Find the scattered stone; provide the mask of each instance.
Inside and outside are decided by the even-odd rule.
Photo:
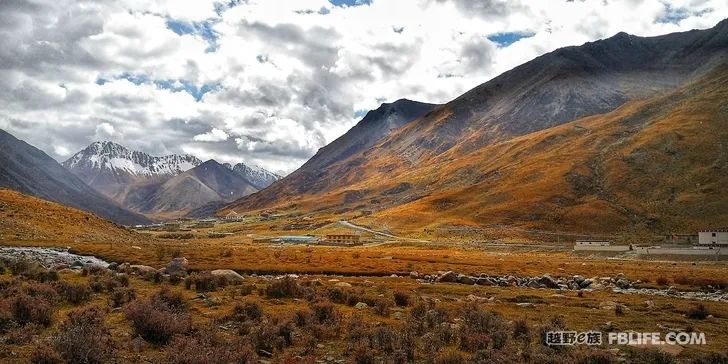
[[[534,308],[535,306],[535,304],[533,303],[526,302],[524,303],[516,303],[516,306],[524,308]]]
[[[210,272],[211,275],[215,276],[224,277],[227,281],[232,282],[240,282],[244,280],[244,277],[232,270],[228,269],[218,269]]]
[[[175,258],[170,261],[166,266],[165,270],[167,274],[181,276],[187,276],[187,271],[188,261],[184,256],[179,258]]]
[[[645,302],[644,300],[645,307],[649,309],[654,309],[655,307],[655,305],[653,301],[651,300],[646,300]]]
[[[615,310],[617,305],[618,304],[612,301],[602,301],[601,303],[600,301],[599,307],[600,309],[611,310]]]
[[[413,271],[409,273],[409,277],[413,279],[418,279],[419,277],[419,276],[418,272],[414,271]]]
[[[85,265],[81,262],[79,261],[75,261],[70,264],[71,269],[72,268],[81,268]]]
[[[475,279],[472,277],[464,275],[460,274],[462,275],[458,275],[457,280],[458,283],[469,285],[474,285],[475,283]]]
[[[142,275],[149,273],[154,273],[158,271],[154,268],[149,266],[143,265],[130,265],[129,267],[130,271],[137,274]]]
[[[354,307],[360,310],[369,308],[368,307],[368,305],[366,303],[362,302],[358,302]]]
[[[439,276],[436,280],[437,282],[446,283],[456,283],[458,278],[458,276],[455,272],[449,271],[448,271]]]
[[[345,282],[339,282],[334,285],[337,287],[351,287],[353,286],[349,283]]]

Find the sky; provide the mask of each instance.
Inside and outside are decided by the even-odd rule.
[[[728,0],[531,1],[527,0],[193,0],[0,0],[0,127],[62,161],[95,141],[108,140],[154,155],[185,153],[229,163],[243,162],[286,175],[297,168],[321,148],[351,128],[369,110],[401,98],[442,104],[511,68],[557,48],[609,37],[621,31],[644,36],[712,27],[728,13]]]

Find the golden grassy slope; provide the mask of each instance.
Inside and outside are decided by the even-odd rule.
[[[707,226],[728,224],[728,213],[720,206],[728,206],[728,144],[728,108],[728,66],[721,66],[700,80],[659,97],[630,102],[609,113],[584,118],[559,126],[472,150],[472,145],[466,142],[423,163],[413,164],[406,152],[388,144],[407,128],[417,127],[417,121],[396,132],[368,151],[332,167],[326,180],[300,183],[316,183],[314,192],[296,196],[295,191],[285,191],[276,195],[285,197],[263,206],[280,210],[314,211],[318,215],[370,210],[375,214],[356,221],[384,224],[400,230],[416,231],[426,227],[459,224],[481,226],[495,224],[550,230],[592,233],[625,233],[632,234],[695,231]],[[239,213],[244,206],[234,206]]]
[[[142,240],[143,236],[128,230],[121,226],[105,220],[87,212],[71,208],[6,189],[0,189],[0,243],[9,244],[34,245],[48,243],[55,245],[89,242],[106,243],[117,243],[122,242],[129,243]]]

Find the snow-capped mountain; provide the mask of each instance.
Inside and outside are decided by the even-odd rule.
[[[259,166],[249,166],[243,163],[238,163],[232,167],[233,172],[243,177],[258,189],[264,189],[282,177]],[[225,165],[227,168],[228,164]]]
[[[79,175],[102,173],[106,171],[116,174],[128,174],[132,176],[154,177],[159,176],[175,176],[202,163],[198,158],[190,155],[169,155],[160,157],[152,156],[142,152],[131,150],[121,145],[107,141],[95,142],[62,163],[64,167]]]

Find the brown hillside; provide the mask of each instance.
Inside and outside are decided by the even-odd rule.
[[[367,151],[334,166],[328,172],[330,179],[314,182],[324,186],[328,183],[335,187],[303,195],[264,207],[293,208],[305,211],[338,212],[357,210],[371,210],[375,213],[367,219],[392,227],[415,229],[452,224],[482,225],[501,224],[542,229],[600,233],[692,231],[707,226],[728,224],[728,212],[721,208],[728,205],[728,104],[728,66],[723,65],[697,81],[660,96],[629,102],[612,112],[584,118],[562,125],[488,145],[471,152],[471,145],[463,143],[439,155],[424,166],[412,164],[408,156],[388,147],[389,141],[397,138],[396,133]],[[246,207],[245,200],[235,208]]]
[[[26,245],[46,245],[43,243],[51,243],[58,245],[83,242],[106,243],[116,243],[121,242],[130,243],[142,240],[142,236],[132,232],[119,225],[113,223],[86,212],[22,194],[8,189],[0,189],[0,243],[22,243]]]

